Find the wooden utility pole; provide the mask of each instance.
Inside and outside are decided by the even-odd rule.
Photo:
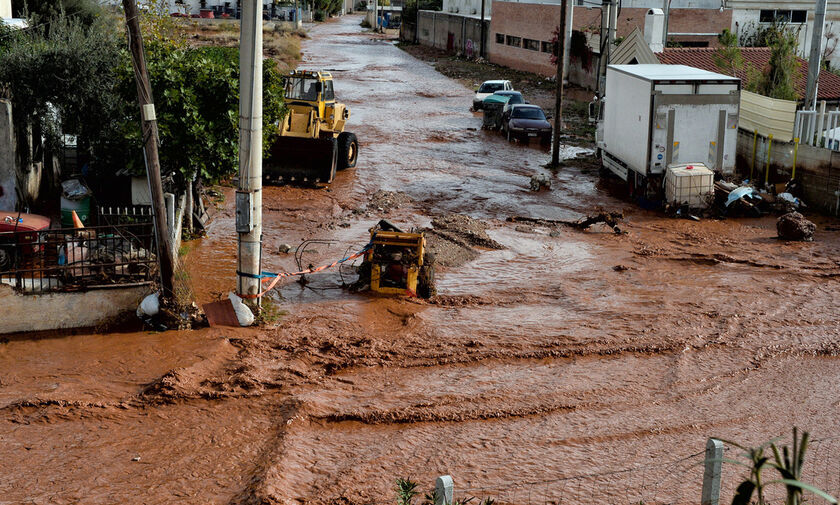
[[[152,202],[161,278],[161,285],[164,298],[172,298],[174,291],[174,260],[172,254],[171,240],[166,219],[166,211],[160,172],[160,163],[158,149],[159,137],[152,93],[147,70],[141,33],[135,0],[123,0],[127,29],[141,112],[141,125],[144,142],[144,155]]]
[[[567,0],[562,0],[561,9],[561,22],[558,37],[558,47],[555,56],[557,60],[556,87],[556,95],[554,124],[552,144],[552,158],[550,166],[555,167],[559,166],[559,142],[560,132],[562,125],[562,105],[563,91],[564,59],[566,24]]]
[[[485,0],[481,0],[481,5],[480,28],[480,37],[481,41],[480,52],[479,54],[481,58],[486,58],[486,40],[485,17]]]
[[[826,13],[826,8],[827,0],[816,0],[810,53],[807,78],[807,89],[804,109],[809,110],[816,110],[818,90],[818,83],[821,66],[822,44]],[[821,131],[816,134],[820,135]]]

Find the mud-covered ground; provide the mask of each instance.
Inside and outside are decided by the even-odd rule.
[[[351,127],[362,141],[359,168],[340,173],[330,189],[265,188],[265,270],[296,270],[294,255],[278,253],[281,245],[319,238],[302,257],[304,264],[329,262],[367,243],[367,230],[383,217],[407,227],[428,228],[445,248],[460,236],[464,253],[438,272],[438,297],[428,301],[352,294],[341,286],[354,280],[348,267],[309,277],[305,286],[288,280],[267,300],[274,322],[258,329],[215,328],[188,332],[85,334],[4,341],[0,346],[0,503],[353,503],[393,503],[394,478],[411,476],[426,492],[439,474],[452,474],[459,497],[492,495],[504,503],[695,503],[699,500],[703,449],[709,435],[755,443],[800,425],[816,439],[805,478],[836,493],[840,367],[838,359],[840,236],[836,220],[820,218],[814,243],[787,243],[775,239],[775,218],[687,221],[641,210],[612,193],[585,164],[571,163],[556,173],[546,172],[547,151],[509,143],[479,128],[481,118],[468,111],[472,91],[384,40],[365,34],[356,15],[316,27],[303,45],[305,67],[331,69],[338,94],[352,108]],[[204,239],[194,244],[185,261],[199,302],[209,301],[233,288],[236,250],[231,189]],[[513,216],[572,221],[600,209],[625,212],[621,235],[599,224],[587,231],[507,222]],[[529,177],[544,172],[553,180],[551,191],[529,192]],[[724,500],[730,500],[736,471],[724,471]]]

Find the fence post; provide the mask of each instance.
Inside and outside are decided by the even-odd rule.
[[[798,151],[798,147],[800,139],[799,138],[795,138],[794,140],[795,144],[794,146],[793,163],[791,175],[791,181],[795,180],[796,163],[797,159]]]
[[[435,496],[436,498],[435,505],[452,505],[454,493],[454,485],[452,477],[448,475],[437,477],[435,485]]]
[[[709,438],[706,445],[705,458],[705,465],[703,481],[701,505],[719,505],[721,482],[721,472],[723,453],[723,442],[713,438]]]
[[[755,168],[756,163],[757,147],[757,128],[754,131],[754,138],[753,149],[752,162],[750,176],[750,182],[753,183],[753,176]]]
[[[768,137],[768,144],[766,164],[765,178],[764,182],[765,188],[769,182],[769,172],[770,168],[771,152],[773,136],[771,133]]]

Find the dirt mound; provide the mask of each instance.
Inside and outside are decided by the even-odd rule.
[[[785,240],[806,241],[812,241],[814,233],[816,230],[816,225],[807,219],[801,214],[797,212],[791,212],[784,215],[779,218],[776,225],[777,229],[778,237]]]
[[[371,196],[371,197],[367,206],[367,210],[387,213],[394,209],[399,208],[412,202],[412,200],[405,192],[398,192],[379,190]]]
[[[491,238],[486,232],[487,226],[484,222],[459,214],[449,214],[444,216],[433,218],[432,223],[433,228],[424,230],[429,250],[435,255],[436,263],[445,267],[460,266],[478,257],[478,252],[475,247],[491,249],[503,249],[503,246]]]

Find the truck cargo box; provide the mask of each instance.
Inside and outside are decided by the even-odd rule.
[[[603,114],[599,125],[598,146],[601,150],[604,167],[626,180],[635,172],[636,178],[663,177],[669,165],[701,163],[713,171],[729,174],[734,172],[741,81],[737,78],[681,65],[642,64],[638,65],[609,65],[607,71]]]

